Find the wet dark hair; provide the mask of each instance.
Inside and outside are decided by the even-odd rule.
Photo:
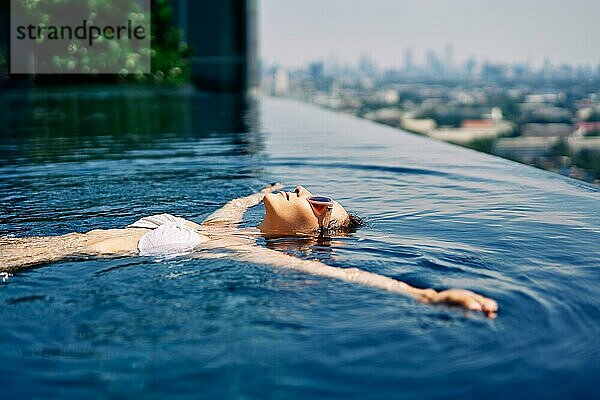
[[[364,225],[363,219],[358,216],[354,214],[349,214],[347,219],[341,220],[335,220],[330,222],[329,231],[348,233],[353,233],[359,228]]]

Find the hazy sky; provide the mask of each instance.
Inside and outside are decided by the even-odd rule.
[[[403,66],[405,48],[412,47],[416,63],[421,63],[428,48],[441,55],[448,44],[453,46],[454,60],[460,62],[473,55],[478,60],[513,62],[529,60],[533,65],[540,65],[546,55],[554,63],[588,64],[597,65],[600,61],[600,0],[351,0],[259,0],[260,46],[263,59],[268,62],[277,62],[286,66],[300,66],[311,60],[331,58],[334,54],[340,62],[355,62],[361,54],[368,54],[382,67]]]

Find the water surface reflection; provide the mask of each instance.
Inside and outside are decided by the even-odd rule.
[[[419,286],[470,288],[497,299],[502,309],[494,322],[460,310],[422,305],[410,299],[345,283],[228,260],[129,258],[58,263],[20,273],[1,284],[0,374],[12,377],[3,392],[10,398],[57,397],[124,397],[163,398],[174,394],[223,398],[447,398],[452,396],[498,398],[594,398],[598,367],[600,193],[593,186],[511,162],[285,100],[262,99],[258,104],[229,96],[210,96],[199,93],[101,88],[92,92],[76,90],[0,94],[0,235],[48,235],[127,225],[143,215],[168,212],[198,221],[230,199],[250,193],[267,182],[281,181],[292,187],[302,183],[313,192],[329,194],[368,223],[355,233],[324,240],[317,238],[260,238],[259,245],[343,267],[356,267],[391,276]],[[244,227],[257,225],[264,211],[259,205],[248,213]]]

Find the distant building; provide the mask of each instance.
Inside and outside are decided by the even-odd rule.
[[[497,137],[511,132],[513,128],[509,122],[499,121],[495,121],[491,119],[470,119],[466,120],[463,120],[460,128],[449,128],[435,129],[428,132],[427,135],[436,139],[456,143],[467,143],[479,139],[488,139]]]
[[[503,115],[502,111],[500,107],[493,107],[490,114],[490,117],[492,121],[498,122],[502,120],[503,120]]]
[[[517,158],[525,160],[547,155],[555,144],[561,139],[557,137],[517,137],[513,138],[501,138],[496,141],[492,152],[500,156],[512,158]]]
[[[584,150],[589,150],[600,151],[600,136],[594,136],[592,137],[572,137],[568,139],[568,144],[570,148],[571,152],[575,153]]]
[[[501,116],[495,115],[496,119],[489,118],[481,119],[466,119],[462,121],[459,128],[449,128],[437,129],[429,132],[429,136],[441,140],[457,143],[467,143],[477,139],[495,138],[502,135],[510,133],[513,128],[512,124],[501,120]]]
[[[445,68],[446,70],[450,70],[453,68],[454,64],[454,48],[452,44],[447,44],[444,49],[444,58]]]
[[[412,73],[414,67],[413,62],[413,52],[412,48],[406,48],[404,54],[404,70],[406,74],[408,74]]]
[[[570,111],[564,108],[541,103],[521,103],[519,108],[526,121],[539,122],[560,122],[564,123],[568,121],[573,117]]]
[[[377,68],[374,62],[368,55],[364,54],[360,57],[358,65],[358,72],[362,75],[371,77],[372,76],[376,74],[377,70]]]
[[[401,126],[404,113],[401,109],[390,107],[376,110],[368,113],[363,116],[364,118],[379,122],[396,127]]]
[[[423,119],[403,118],[401,122],[401,128],[409,131],[418,133],[423,134],[427,134],[433,130],[437,127],[435,120],[431,119]]]
[[[308,69],[311,78],[314,82],[319,81],[323,77],[324,67],[324,63],[321,61],[316,61],[309,64]]]
[[[568,124],[558,123],[549,123],[545,124],[541,123],[530,123],[524,125],[521,131],[521,136],[526,137],[559,137],[564,138],[568,137],[572,135],[574,130],[572,125]]]
[[[486,119],[483,119],[479,120],[463,120],[461,124],[461,128],[466,129],[489,129],[493,128],[494,124],[492,120]]]
[[[428,50],[426,56],[427,69],[430,74],[438,77],[444,73],[444,68],[443,64],[435,53],[431,50]]]
[[[274,94],[278,96],[284,96],[288,94],[289,90],[289,74],[286,69],[282,67],[278,67],[275,71],[274,78]]]
[[[398,103],[399,99],[399,95],[397,90],[393,89],[382,89],[384,90],[379,90],[374,93],[373,97],[375,101],[386,104],[390,105]]]
[[[558,100],[558,94],[554,93],[545,93],[543,94],[528,94],[525,99],[526,104],[527,103],[536,103],[540,104],[545,103],[556,103]]]
[[[591,133],[596,133],[600,132],[600,122],[580,122],[576,124],[575,132],[579,134],[584,136]]]

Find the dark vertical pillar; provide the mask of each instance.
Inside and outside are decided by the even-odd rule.
[[[185,29],[187,41],[193,51],[192,66],[192,80],[195,86],[202,90],[225,92],[245,92],[257,85],[257,73],[256,16],[257,0],[223,0],[207,2],[188,0],[179,0],[178,7],[187,7],[186,20],[181,22],[181,17],[176,17],[180,22],[180,26]],[[181,16],[181,10],[177,13]]]
[[[10,62],[10,51],[9,44],[10,40],[9,38],[10,16],[9,3],[6,1],[0,1],[0,58],[3,58],[3,62],[0,60],[0,88],[3,84],[3,81],[8,81],[8,73]]]
[[[259,40],[258,33],[258,0],[247,0],[247,33],[248,53],[247,57],[248,67],[248,71],[247,75],[248,81],[248,89],[252,90],[253,89],[257,90],[260,83],[259,78],[258,40]]]

